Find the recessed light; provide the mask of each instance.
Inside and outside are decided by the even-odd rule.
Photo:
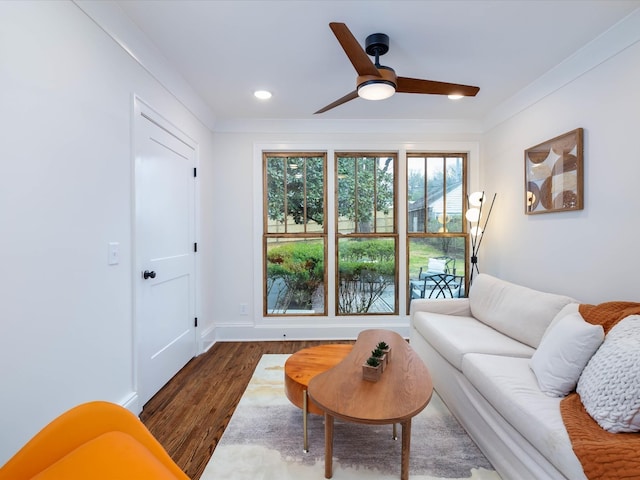
[[[258,90],[254,92],[254,96],[259,99],[264,100],[270,99],[272,96],[271,92],[264,90]]]
[[[456,94],[450,94],[452,95],[448,95],[448,98],[452,100],[456,100],[460,99],[464,97],[464,95]]]

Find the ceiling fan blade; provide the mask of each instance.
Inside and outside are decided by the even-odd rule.
[[[314,113],[315,114],[323,113],[340,105],[345,103],[358,97],[358,93],[356,89],[348,94],[328,105],[319,110]]]
[[[475,96],[481,88],[478,87],[458,84],[402,77],[397,77],[397,86],[396,91],[400,93],[436,94],[447,95],[457,94],[467,96]]]
[[[348,28],[344,23],[339,23],[333,22],[328,24],[354,67],[359,76],[365,75],[380,76],[377,69],[365,51],[355,38]]]

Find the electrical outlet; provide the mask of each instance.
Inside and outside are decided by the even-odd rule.
[[[240,315],[248,315],[248,304],[244,303],[241,303],[239,306],[239,311]]]

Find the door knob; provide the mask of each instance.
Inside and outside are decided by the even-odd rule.
[[[152,278],[152,279],[156,277],[156,273],[155,271],[151,271],[145,270],[143,273],[143,278],[145,279]]]

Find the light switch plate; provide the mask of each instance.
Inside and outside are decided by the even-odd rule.
[[[108,245],[108,265],[115,265],[119,264],[119,242],[110,242]]]

